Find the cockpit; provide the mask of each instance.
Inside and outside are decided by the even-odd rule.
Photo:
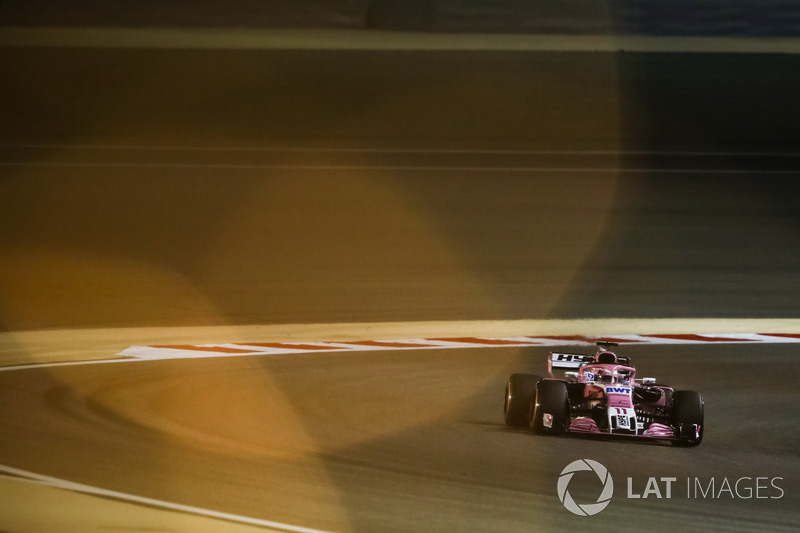
[[[579,381],[586,383],[615,384],[630,385],[634,379],[635,373],[635,369],[622,365],[602,364],[595,364],[593,365],[587,365],[581,368],[579,372]]]

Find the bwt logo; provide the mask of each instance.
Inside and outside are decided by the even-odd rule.
[[[566,466],[559,476],[557,487],[559,499],[568,511],[580,516],[591,516],[600,512],[606,508],[610,502],[613,495],[614,486],[612,477],[608,471],[602,464],[590,459],[581,459],[573,462]],[[575,502],[568,490],[568,486],[573,477],[574,473],[579,471],[593,471],[597,476],[603,485],[602,492],[595,503],[579,504]]]

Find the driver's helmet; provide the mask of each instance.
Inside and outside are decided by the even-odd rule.
[[[613,373],[604,369],[597,372],[597,381],[608,384],[613,383],[614,380]]]
[[[595,359],[597,363],[602,364],[616,364],[617,360],[616,355],[612,352],[604,351],[597,354]]]

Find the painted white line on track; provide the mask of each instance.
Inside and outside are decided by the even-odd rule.
[[[300,527],[282,523],[215,511],[197,507],[178,504],[95,487],[35,473],[0,464],[0,473],[20,478],[51,487],[129,502],[135,504],[151,506],[168,510],[192,514],[225,521],[270,528],[276,530],[297,533],[327,533],[322,530]]]
[[[352,29],[283,29],[163,28],[81,27],[67,28],[45,27],[7,27],[0,27],[0,47],[47,47],[148,49],[282,50],[328,50],[351,51],[355,50],[392,51],[400,50],[460,52],[479,51],[580,52],[715,53],[770,53],[785,54],[800,53],[800,39],[789,37],[768,38],[607,35],[454,33],[410,32]]]
[[[725,334],[630,334],[587,336],[579,335],[562,335],[527,337],[523,336],[492,338],[487,337],[410,339],[346,342],[325,342],[301,343],[295,342],[279,343],[237,343],[161,346],[131,346],[117,355],[137,360],[154,360],[223,357],[260,356],[275,356],[300,354],[392,350],[449,349],[516,347],[550,347],[570,345],[591,346],[597,341],[606,340],[623,344],[672,344],[676,345],[697,344],[717,344],[800,343],[800,334],[771,333],[767,334],[747,333]]]
[[[392,148],[370,147],[305,147],[257,146],[169,145],[66,144],[48,143],[0,143],[0,149],[45,149],[99,151],[147,151],[226,152],[260,152],[273,153],[277,152],[346,153],[375,153],[446,154],[507,155],[531,155],[564,156],[585,155],[589,156],[608,155],[651,155],[709,157],[773,157],[800,158],[800,152],[698,151],[663,150],[556,150],[457,148]]]
[[[23,364],[0,367],[0,372],[70,366],[167,360],[256,356],[280,356],[317,353],[335,353],[369,351],[403,350],[531,347],[592,346],[596,341],[605,340],[623,344],[676,345],[699,344],[759,344],[800,343],[800,333],[691,333],[675,334],[660,333],[654,334],[566,335],[550,335],[498,337],[419,338],[327,342],[323,341],[296,341],[257,343],[225,343],[141,346],[136,344],[117,353],[117,358]]]
[[[0,366],[0,372],[6,372],[30,369],[75,366],[79,366],[93,364],[105,364],[130,362],[139,360],[138,358],[124,357],[125,358],[102,359],[90,360],[68,361],[22,364],[16,365]]]
[[[544,173],[631,173],[688,174],[726,174],[749,175],[800,175],[800,170],[732,169],[697,169],[679,168],[675,169],[655,168],[590,168],[534,167],[463,167],[441,166],[391,166],[369,165],[301,165],[237,164],[206,164],[188,163],[184,164],[136,163],[103,163],[29,162],[0,162],[0,167],[33,168],[133,168],[156,169],[263,170],[344,171],[414,171],[423,172],[436,171],[459,172],[498,172],[509,173],[513,172]]]

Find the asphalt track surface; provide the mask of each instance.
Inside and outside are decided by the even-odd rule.
[[[412,54],[3,49],[4,117],[2,169],[3,233],[2,318],[6,331],[80,327],[142,327],[197,325],[602,317],[680,317],[775,318],[795,316],[798,287],[794,134],[793,101],[795,56],[555,54]],[[339,531],[642,530],[796,531],[800,494],[793,377],[800,367],[794,346],[628,347],[643,373],[705,394],[709,427],[699,448],[538,437],[502,426],[502,391],[508,372],[541,370],[547,351],[537,348],[335,354],[93,365],[0,373],[0,464],[115,491],[303,527]],[[618,485],[611,506],[593,518],[574,517],[557,501],[556,480],[563,467],[579,458],[593,458],[610,469]],[[683,482],[688,479],[782,478],[765,498],[686,498]],[[648,477],[677,477],[676,498],[625,499],[627,476],[641,493]],[[572,496],[589,500],[598,493],[589,481]]]
[[[798,370],[795,345],[769,346],[720,345],[684,347],[628,347],[642,371],[683,387],[705,392],[708,426],[704,444],[691,450],[653,444],[539,437],[503,426],[501,395],[507,373],[540,370],[546,349],[479,349],[326,354],[109,364],[9,372],[1,374],[4,411],[3,464],[92,486],[200,508],[317,529],[338,531],[563,530],[579,526],[598,532],[614,527],[626,530],[743,530],[790,531],[796,527],[798,463],[794,444],[798,436],[790,424],[796,392],[791,381],[773,378]],[[583,458],[598,460],[612,472],[616,485],[615,498],[606,510],[592,518],[575,517],[561,507],[554,487],[561,470],[571,461]],[[650,477],[676,477],[672,498],[627,499],[626,478],[632,477],[631,493],[642,494]],[[775,480],[780,491],[761,480],[761,499],[718,495],[724,478],[732,485],[744,476],[752,489],[758,477]],[[600,494],[597,482],[573,483],[571,493],[577,501],[591,502]],[[705,490],[713,477],[715,497],[696,497],[695,478]]]

